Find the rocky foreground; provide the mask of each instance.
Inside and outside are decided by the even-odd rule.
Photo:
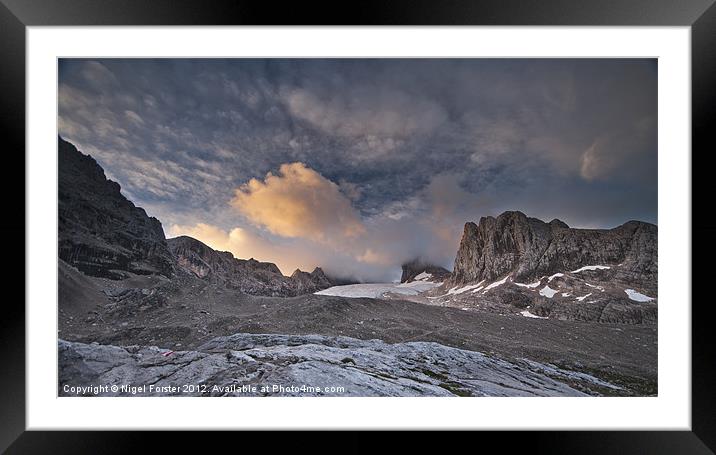
[[[524,360],[510,362],[477,352],[454,348],[431,342],[410,342],[390,344],[377,340],[360,340],[355,338],[308,335],[236,334],[215,338],[191,351],[173,351],[156,347],[131,346],[127,347],[59,341],[59,396],[114,396],[586,396],[619,391],[619,387],[586,374],[560,369],[553,365]]]

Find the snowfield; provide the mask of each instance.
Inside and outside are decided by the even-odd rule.
[[[319,291],[313,294],[320,295],[325,295],[355,298],[382,298],[385,294],[390,293],[406,295],[416,295],[441,285],[443,283],[436,283],[425,281],[413,281],[408,283],[372,283],[335,286]]]
[[[539,291],[539,294],[548,298],[552,298],[558,291],[551,288],[547,285]]]
[[[625,292],[628,295],[629,299],[640,302],[649,302],[654,300],[654,298],[647,296],[636,291],[632,289],[626,289]]]

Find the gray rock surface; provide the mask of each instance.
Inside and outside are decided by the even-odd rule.
[[[381,341],[311,335],[240,334],[213,339],[192,351],[171,351],[154,347],[132,346],[127,347],[59,341],[59,396],[77,395],[76,389],[68,390],[64,386],[85,387],[108,385],[148,386],[137,395],[278,396],[571,396],[598,395],[600,391],[619,387],[589,375],[561,369],[553,365],[524,360],[509,362],[496,357],[428,342],[385,343]],[[103,396],[132,395],[128,392],[106,390],[98,394]],[[186,385],[199,387],[186,392],[181,389]],[[85,395],[94,395],[85,389]]]

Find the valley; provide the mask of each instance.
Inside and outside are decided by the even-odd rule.
[[[238,259],[187,236],[165,239],[160,222],[122,196],[119,185],[107,179],[100,165],[60,138],[60,163],[58,348],[61,397],[70,394],[64,386],[83,391],[107,383],[166,385],[169,391],[185,382],[208,386],[189,393],[197,396],[240,395],[243,386],[281,385],[278,395],[291,396],[291,384],[308,383],[321,387],[343,387],[342,396],[649,396],[657,394],[657,295],[656,225],[631,221],[610,230],[573,229],[557,219],[548,224],[515,211],[466,223],[452,272],[419,258],[404,263],[401,283],[350,283],[330,277],[319,266],[310,272],[298,270],[285,277],[275,264],[254,259]],[[333,395],[313,388],[307,395]]]

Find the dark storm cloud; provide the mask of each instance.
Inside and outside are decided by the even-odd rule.
[[[300,163],[324,179],[321,184],[338,186],[365,225],[370,238],[355,243],[355,250],[324,251],[322,258],[363,258],[353,264],[343,259],[334,267],[362,277],[372,270],[382,277],[407,255],[423,254],[449,266],[464,222],[510,209],[548,219],[557,217],[575,226],[612,227],[633,218],[656,222],[657,196],[656,165],[657,73],[656,60],[488,60],[484,59],[384,60],[234,60],[200,59],[192,60],[62,59],[59,70],[59,134],[97,158],[111,177],[120,182],[126,195],[161,219],[168,232],[171,226],[195,226],[202,222],[229,233],[236,226],[271,240],[271,223],[261,224],[230,207],[236,189],[253,179],[263,182],[269,171],[276,175],[283,164]],[[379,258],[378,251],[391,251],[392,261]],[[288,240],[275,237],[277,245]]]

